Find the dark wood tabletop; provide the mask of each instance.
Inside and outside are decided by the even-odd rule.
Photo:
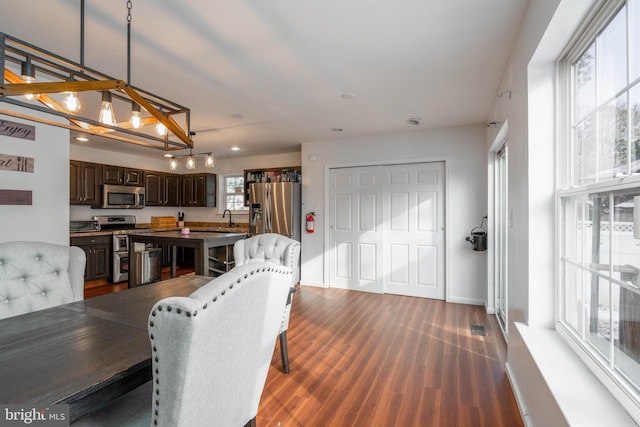
[[[211,277],[193,276],[185,276],[31,313],[0,320],[0,402],[39,405],[55,403],[69,403],[72,420],[100,407],[137,386],[151,379],[151,350],[147,329],[148,315],[155,302],[168,296],[186,296],[210,281]]]

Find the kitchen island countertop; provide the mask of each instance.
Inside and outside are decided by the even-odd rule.
[[[219,269],[211,267],[211,261],[217,262],[219,257],[215,253],[215,248],[225,247],[226,256],[225,257],[227,262],[231,259],[232,247],[235,242],[247,237],[246,233],[211,232],[203,231],[193,231],[188,234],[183,234],[179,231],[155,231],[157,232],[137,233],[129,235],[129,257],[131,260],[135,259],[135,243],[139,243],[159,245],[167,245],[172,247],[171,277],[175,277],[176,273],[176,267],[177,247],[186,247],[194,249],[195,274],[200,275],[208,276],[214,273],[220,273]],[[137,285],[133,281],[135,274],[136,263],[131,262],[129,268],[129,287],[133,287]]]

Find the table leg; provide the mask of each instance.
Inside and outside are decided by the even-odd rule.
[[[171,257],[171,278],[175,278],[177,274],[177,270],[176,266],[177,262],[177,246],[175,245],[171,245],[172,256]]]

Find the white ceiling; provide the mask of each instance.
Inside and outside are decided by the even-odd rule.
[[[131,84],[191,108],[191,129],[196,131],[194,152],[212,151],[219,157],[255,155],[298,151],[302,142],[412,131],[428,128],[486,123],[498,89],[498,84],[528,0],[331,0],[313,1],[291,0],[132,0],[132,43]],[[80,0],[2,0],[1,31],[77,62],[80,58]],[[85,66],[126,81],[126,0],[85,0]],[[111,142],[112,150],[132,151],[129,144]],[[422,118],[419,127],[405,123],[410,116]],[[355,98],[344,100],[341,94],[355,92]],[[228,148],[235,144],[242,149],[234,154]],[[158,150],[145,150],[151,155],[160,156]]]

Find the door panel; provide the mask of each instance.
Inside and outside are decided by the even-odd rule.
[[[329,232],[330,236],[330,274],[329,278],[330,286],[345,289],[366,291],[378,293],[382,293],[382,281],[380,269],[382,262],[382,228],[381,224],[382,210],[383,166],[354,168],[336,169],[330,170],[330,209],[331,215]]]
[[[444,162],[385,166],[384,211],[388,214],[384,236],[385,264],[387,269],[383,286],[384,292],[412,296],[440,299],[445,299],[444,273]]]

